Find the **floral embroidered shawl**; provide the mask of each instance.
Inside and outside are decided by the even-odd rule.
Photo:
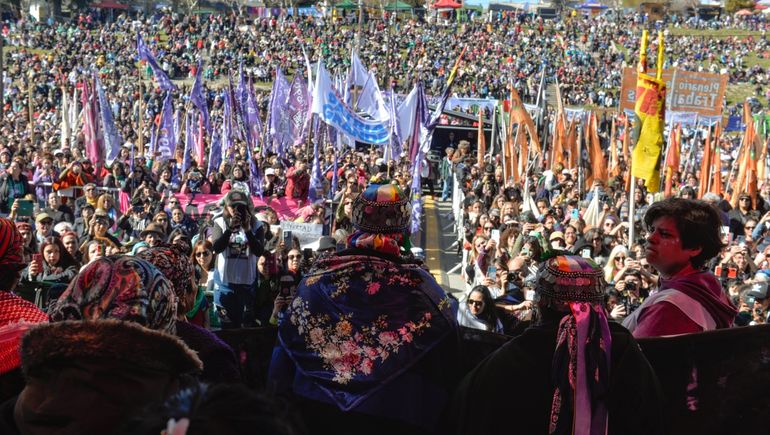
[[[328,396],[343,411],[351,410],[374,393],[414,365],[448,334],[456,328],[456,321],[446,295],[428,272],[414,264],[398,264],[375,256],[359,255],[322,257],[300,285],[297,294],[279,326],[278,342],[296,365],[297,369]]]

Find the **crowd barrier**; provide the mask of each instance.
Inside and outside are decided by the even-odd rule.
[[[658,376],[665,398],[664,404],[667,433],[721,434],[736,433],[765,433],[766,417],[770,411],[770,397],[765,390],[770,383],[770,325],[757,326],[727,329],[673,337],[640,339],[639,344]],[[265,383],[273,346],[276,339],[276,327],[216,331],[217,335],[235,349],[241,364],[244,381],[249,386],[261,388]],[[461,328],[463,351],[459,362],[464,372],[468,372],[487,356],[506,343],[511,337],[473,329]]]

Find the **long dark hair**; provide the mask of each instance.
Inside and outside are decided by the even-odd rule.
[[[39,252],[42,256],[46,247],[50,245],[55,245],[59,250],[59,262],[55,265],[48,265],[51,267],[61,267],[62,269],[66,269],[72,266],[78,266],[78,263],[65,247],[59,237],[53,236],[49,236],[45,238],[40,246]],[[44,257],[44,261],[47,263]]]
[[[199,239],[194,245],[190,256],[191,260],[196,267],[200,267],[199,266],[196,260],[195,253],[198,247],[202,246],[206,249],[210,251],[212,254],[211,260],[209,265],[207,271],[210,271],[214,269],[215,260],[215,256],[213,246],[211,242],[204,238],[205,239]]]
[[[498,318],[495,306],[495,302],[488,287],[482,285],[474,286],[468,296],[474,292],[478,292],[481,293],[484,304],[483,309],[476,317],[488,324],[493,329],[495,328]]]

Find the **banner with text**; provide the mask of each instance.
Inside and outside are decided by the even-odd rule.
[[[687,71],[676,69],[665,69],[663,73],[663,79],[666,83],[667,88],[666,102],[667,112],[691,112],[703,117],[710,117],[721,116],[728,77],[727,75]],[[637,72],[634,68],[626,67],[624,71],[621,90],[620,110],[633,113],[636,97],[636,90]],[[654,74],[654,71],[648,73]]]

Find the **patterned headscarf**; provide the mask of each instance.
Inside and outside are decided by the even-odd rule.
[[[149,262],[159,269],[164,276],[172,283],[174,291],[178,299],[184,298],[186,294],[192,291],[191,283],[194,278],[194,268],[191,259],[184,254],[182,247],[174,245],[165,245],[146,249],[135,256]]]
[[[26,265],[23,260],[23,239],[16,226],[13,222],[5,218],[0,218],[0,268],[10,268],[18,270],[23,269]]]
[[[391,184],[370,184],[354,201],[352,209],[352,223],[356,231],[348,237],[348,247],[367,248],[398,256],[401,248],[410,249],[407,231],[410,222],[411,212],[409,199],[397,185]]]
[[[115,319],[135,322],[147,328],[174,334],[176,321],[177,299],[171,284],[155,266],[144,260],[129,256],[111,256],[100,258],[87,265],[74,279],[66,290],[57,301],[53,303],[49,310],[51,321]]]
[[[537,289],[538,297],[554,304],[568,307],[569,313],[561,319],[558,329],[556,348],[553,356],[551,369],[554,391],[550,418],[549,434],[569,434],[578,433],[590,435],[605,434],[607,430],[608,412],[605,400],[609,387],[611,345],[612,339],[604,308],[604,286],[603,270],[590,259],[572,255],[559,255],[545,261],[541,266],[537,276]]]

